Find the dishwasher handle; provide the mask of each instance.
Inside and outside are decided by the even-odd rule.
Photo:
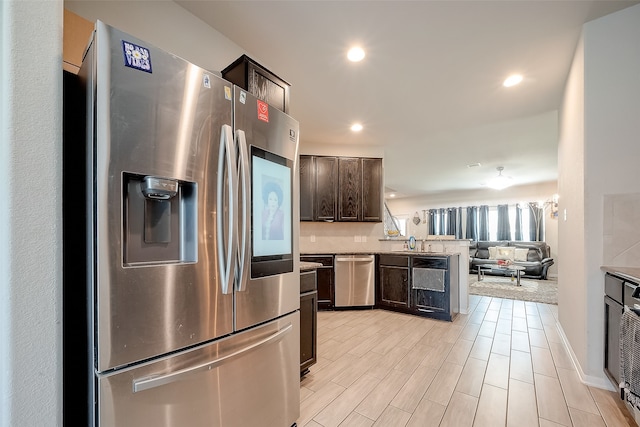
[[[339,257],[335,258],[336,262],[373,262],[375,258],[371,257]]]

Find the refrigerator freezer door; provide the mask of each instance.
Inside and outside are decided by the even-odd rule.
[[[194,427],[240,427],[255,426],[288,427],[294,424],[299,416],[299,311],[279,319],[219,341],[114,374],[99,376],[97,380],[99,426],[135,427],[144,426],[165,427],[185,426]]]
[[[218,173],[223,144],[230,133],[232,108],[232,85],[207,71],[98,21],[95,33],[81,71],[90,97],[89,110],[96,113],[89,123],[88,165],[90,174],[88,186],[89,272],[91,312],[92,349],[96,349],[95,369],[102,372],[202,343],[233,332],[233,292],[223,293],[219,256],[235,256],[235,247],[225,255],[218,248],[229,248],[234,245],[218,245],[218,239],[229,239],[229,231],[219,232],[218,218],[233,216],[218,198],[218,180],[238,179],[235,174]],[[227,193],[232,186],[226,181],[221,187]],[[222,163],[235,162],[235,157]],[[235,165],[225,165],[235,171]]]
[[[240,208],[246,221],[240,228],[247,238],[239,240],[249,243],[239,255],[244,261],[244,269],[240,269],[235,298],[236,330],[241,330],[299,309],[299,215],[298,122],[286,114],[265,104],[235,85],[234,90],[234,123],[239,155],[240,173],[244,175],[239,186],[242,190]],[[258,183],[266,184],[264,177],[275,171],[264,172],[264,176],[254,170],[256,158],[249,158],[256,149],[266,154],[267,159],[271,153],[291,163],[290,179],[291,183],[290,197],[286,191],[283,198],[289,202],[291,233],[284,233],[284,240],[289,241],[292,261],[290,271],[284,273],[255,277],[254,264],[255,256],[258,252],[255,244],[258,240],[265,252],[277,246],[284,241],[263,240],[261,228],[256,221],[261,220],[255,212],[263,213],[263,206],[256,203],[256,207],[251,206],[254,200],[262,200],[262,188],[253,188]]]

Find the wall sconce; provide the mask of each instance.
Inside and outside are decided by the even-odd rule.
[[[559,197],[558,194],[554,194],[551,201],[550,202],[550,217],[553,219],[557,219],[558,215],[558,201]]]

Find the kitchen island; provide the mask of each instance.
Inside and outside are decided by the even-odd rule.
[[[381,308],[450,321],[459,313],[459,254],[437,253],[420,253],[408,252],[383,253],[378,255],[378,272],[376,305]]]
[[[461,301],[467,301],[467,262],[462,259],[458,253],[405,251],[386,251],[373,253],[376,260],[375,277],[375,307],[451,321],[460,311]],[[317,276],[318,296],[322,288],[328,297],[336,293],[332,267],[328,270],[325,264],[318,268],[328,275]],[[359,252],[341,252],[330,254],[301,254],[301,259],[333,259],[337,256],[354,255],[363,255]],[[319,305],[320,310],[335,309],[334,304]],[[462,296],[461,283],[464,283],[464,298]],[[464,263],[464,269],[459,265]]]
[[[327,264],[335,255],[357,255],[364,254],[385,255],[446,255],[459,254],[458,271],[459,290],[458,299],[458,309],[460,314],[468,314],[469,306],[469,285],[468,280],[469,240],[461,239],[454,240],[444,239],[440,240],[434,239],[426,239],[423,252],[420,239],[415,250],[404,250],[405,238],[389,239],[381,239],[373,241],[355,243],[350,239],[340,237],[329,239],[313,236],[314,243],[310,238],[302,236],[300,242],[300,252],[303,260],[312,259],[320,259],[327,260],[322,271],[324,280],[319,273],[318,278],[319,295],[322,286],[328,287],[322,292],[327,294],[326,298],[329,298],[325,304],[320,301],[320,309],[332,309],[330,296],[333,288],[333,263]]]

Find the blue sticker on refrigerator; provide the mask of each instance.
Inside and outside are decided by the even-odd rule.
[[[124,59],[124,65],[128,67],[151,73],[152,73],[152,67],[149,49],[136,45],[136,44],[122,40],[122,44]]]

